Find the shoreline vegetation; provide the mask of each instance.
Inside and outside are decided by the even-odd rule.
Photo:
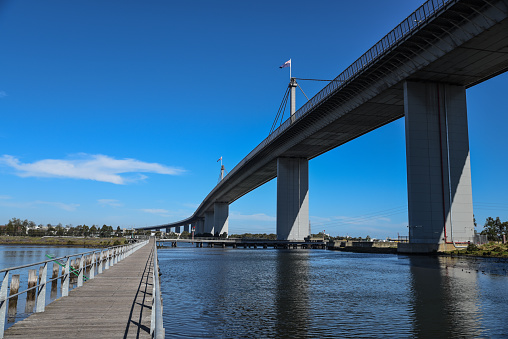
[[[466,249],[457,250],[444,252],[443,254],[454,256],[477,257],[505,258],[508,258],[508,243],[503,244],[499,242],[489,242],[489,243],[481,245],[470,244]]]
[[[127,239],[123,238],[115,238],[75,237],[44,236],[42,237],[17,236],[0,236],[0,245],[38,245],[70,247],[84,247],[97,248],[108,247],[127,244]]]

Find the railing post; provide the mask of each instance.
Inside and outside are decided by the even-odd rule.
[[[108,270],[109,268],[109,249],[106,250],[105,266],[105,270]]]
[[[69,289],[70,271],[70,256],[69,258],[68,256],[67,261],[65,268],[66,268],[65,273],[63,278],[62,289],[62,297],[68,296]]]
[[[110,252],[111,252],[110,255],[110,264],[109,262],[110,267],[113,267],[114,265],[114,249],[111,249]]]
[[[99,259],[98,274],[102,274],[103,270],[103,252],[104,251],[100,250]]]
[[[153,269],[153,279],[152,306],[151,323],[151,327],[150,334],[156,339],[165,339],[165,332],[163,327],[162,310],[162,299],[160,293],[160,283],[159,276],[158,259],[156,242],[155,240],[153,250],[153,263],[152,267]]]
[[[43,268],[42,266],[42,271],[40,274],[39,280],[39,284],[37,288],[36,313],[43,312],[44,312],[45,308],[46,287],[47,275],[47,263],[44,263]]]
[[[4,336],[5,320],[5,316],[8,302],[7,297],[7,290],[9,278],[9,271],[6,271],[4,276],[0,290],[0,338],[3,338]]]
[[[96,255],[94,251],[92,254],[92,255],[90,271],[89,277],[90,279],[94,279],[95,275],[96,259]]]
[[[83,281],[84,265],[84,257],[85,256],[81,255],[79,266],[79,271],[78,278],[77,287],[81,287],[83,285]]]

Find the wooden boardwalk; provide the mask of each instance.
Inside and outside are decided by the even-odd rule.
[[[69,296],[61,298],[46,306],[45,312],[33,314],[5,331],[5,338],[151,338],[150,331],[152,300],[152,281],[153,239],[148,244],[139,249],[128,257],[98,275],[92,280],[87,281],[84,285],[69,292]]]

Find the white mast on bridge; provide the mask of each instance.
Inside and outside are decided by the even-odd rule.
[[[222,162],[222,156],[216,161],[219,162],[220,160],[221,166],[220,174],[219,178],[219,182],[223,180],[225,173],[225,168]]]
[[[284,68],[289,67],[290,69],[290,81],[289,85],[290,89],[290,114],[291,122],[292,124],[295,120],[295,119],[294,115],[296,110],[296,88],[298,85],[296,81],[296,79],[291,76],[291,59],[290,59],[282,65],[281,64],[280,68]]]

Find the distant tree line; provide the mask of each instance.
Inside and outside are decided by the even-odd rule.
[[[118,225],[115,231],[112,226],[104,225],[102,227],[95,225],[90,226],[84,225],[79,225],[74,227],[71,225],[66,225],[65,227],[60,223],[55,226],[48,224],[45,226],[41,224],[37,225],[35,222],[27,220],[23,220],[16,218],[12,218],[4,227],[0,227],[0,235],[21,236],[31,236],[35,237],[50,236],[63,236],[86,237],[97,237],[128,236],[134,234],[138,234],[136,231],[130,230],[123,231]]]
[[[487,235],[487,239],[490,241],[503,241],[503,235],[508,238],[508,221],[502,222],[499,217],[494,218],[488,217],[485,222],[484,227],[480,234]]]

